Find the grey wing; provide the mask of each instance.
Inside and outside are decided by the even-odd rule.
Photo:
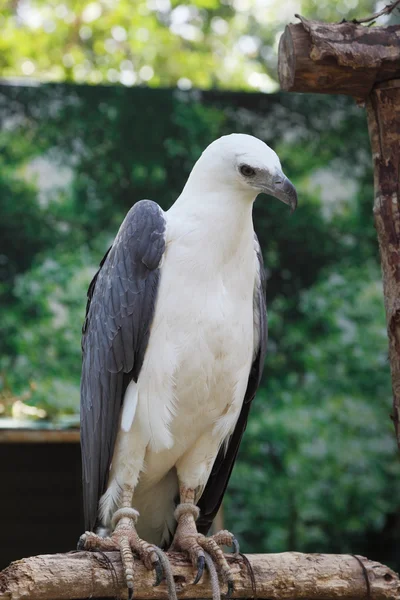
[[[125,391],[130,380],[137,380],[143,361],[149,337],[155,306],[160,275],[160,262],[165,249],[165,221],[162,210],[155,202],[144,200],[134,205],[127,215],[112,246],[104,258],[89,288],[85,322],[83,326],[82,349],[83,353],[81,385],[81,439],[85,528],[92,531],[97,521],[98,503],[106,485],[118,427],[120,411]]]
[[[248,416],[251,404],[255,396],[261,380],[267,348],[267,337],[266,278],[261,250],[256,234],[255,237],[255,250],[258,261],[258,272],[254,294],[253,308],[254,322],[254,356],[244,400],[240,414],[226,450],[222,447],[214,463],[211,473],[199,502],[200,516],[197,522],[197,528],[200,533],[207,534],[218,511],[227,487],[237,455],[243,434],[246,428]]]

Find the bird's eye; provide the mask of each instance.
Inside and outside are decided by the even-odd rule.
[[[248,165],[244,164],[242,165],[241,165],[239,169],[241,174],[246,177],[251,177],[255,175],[256,173],[255,169],[254,169]]]

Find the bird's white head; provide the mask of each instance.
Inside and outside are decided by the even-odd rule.
[[[204,151],[194,167],[188,183],[197,184],[203,191],[212,190],[227,190],[239,192],[245,198],[254,200],[258,193],[263,192],[276,197],[290,206],[294,210],[297,205],[297,195],[294,187],[287,177],[283,174],[281,165],[278,156],[269,146],[259,139],[250,135],[233,133],[219,138],[210,144]]]

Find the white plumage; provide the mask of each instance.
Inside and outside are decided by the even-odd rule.
[[[256,256],[252,212],[253,202],[262,186],[249,184],[238,172],[238,164],[248,164],[261,173],[281,173],[279,160],[275,153],[262,142],[249,136],[231,135],[211,144],[196,164],[181,195],[169,211],[164,214],[166,225],[166,246],[161,269],[161,276],[150,337],[137,383],[131,381],[125,393],[107,490],[100,501],[100,519],[108,527],[112,514],[118,508],[120,491],[127,484],[134,488],[133,505],[140,513],[137,529],[140,536],[150,542],[160,544],[167,542],[173,529],[174,500],[178,493],[178,483],[196,490],[197,500],[201,495],[220,447],[232,433],[241,409],[249,378],[250,369],[259,345],[259,315],[253,303],[260,277],[258,260]]]

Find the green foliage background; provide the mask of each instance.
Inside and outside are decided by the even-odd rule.
[[[140,198],[150,197],[167,209],[180,192],[192,166],[204,147],[219,135],[235,131],[251,133],[269,142],[280,155],[284,168],[299,190],[299,210],[291,217],[286,207],[271,197],[259,196],[253,217],[263,250],[267,270],[270,341],[264,380],[256,401],[225,502],[226,525],[237,532],[244,550],[256,552],[294,550],[362,553],[399,567],[399,467],[390,417],[391,393],[379,261],[371,208],[373,195],[370,153],[364,114],[350,99],[292,95],[134,89],[51,84],[21,87],[9,85],[0,86],[0,270],[1,282],[0,365],[3,393],[22,394],[30,387],[30,402],[45,408],[52,419],[79,410],[80,330],[84,313],[86,288],[129,207]]]
[[[280,35],[288,22],[295,21],[295,13],[322,20],[337,21],[366,16],[374,12],[376,1],[368,0],[261,0],[119,0],[1,0],[0,71],[4,77],[27,76],[48,81],[62,81],[85,82],[94,84],[119,82],[128,86],[144,83],[153,87],[177,85],[185,89],[189,87],[258,90],[270,92],[276,90],[276,52]]]
[[[390,419],[391,392],[377,243],[372,218],[372,178],[370,153],[364,113],[346,98],[189,91],[193,87],[225,90],[276,91],[277,39],[296,13],[330,22],[366,16],[382,6],[373,0],[191,0],[61,0],[3,0],[0,4],[0,76],[25,78],[28,87],[0,86],[0,378],[0,404],[19,396],[46,410],[50,419],[74,418],[79,404],[80,334],[87,285],[131,204],[147,196],[168,208],[179,193],[194,162],[208,142],[233,130],[251,133],[267,141],[279,154],[286,171],[299,190],[300,208],[292,218],[276,200],[260,196],[253,213],[267,268],[270,342],[264,379],[253,410],[225,502],[226,525],[238,533],[244,550],[263,551],[299,550],[361,553],[400,568],[399,466]],[[119,84],[125,87],[36,85],[37,81]],[[130,88],[143,83],[156,89]]]

